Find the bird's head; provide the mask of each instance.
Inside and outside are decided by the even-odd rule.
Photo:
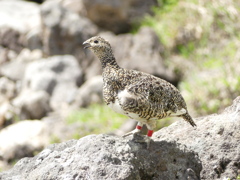
[[[87,49],[88,48],[92,50],[93,52],[98,53],[103,52],[107,52],[111,50],[111,48],[110,43],[101,37],[99,36],[95,36],[87,40],[83,43],[84,47],[84,49]]]
[[[99,36],[95,36],[87,40],[83,43],[84,49],[88,48],[92,50],[97,57],[98,57],[102,64],[102,68],[106,67],[109,63],[110,64],[116,68],[120,68],[119,67],[116,62],[113,53],[110,43]]]

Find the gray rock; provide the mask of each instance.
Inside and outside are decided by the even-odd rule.
[[[152,6],[157,5],[157,1],[155,0],[147,0],[149,1],[141,0],[110,0],[112,1],[106,0],[83,0],[83,4],[87,12],[85,15],[100,27],[114,32],[115,33],[125,33],[129,31],[131,27],[131,24],[135,24],[145,15],[151,13],[151,10]]]
[[[5,77],[0,77],[0,128],[1,130],[1,126],[6,122],[4,121],[11,119],[13,116],[12,110],[12,106],[10,104],[11,99],[13,99],[16,95],[16,86],[15,82],[12,81]]]
[[[240,96],[234,100],[233,105],[225,109],[223,113],[219,114],[215,114],[197,119],[197,127],[195,131],[184,122],[180,121],[166,128],[164,128],[154,134],[154,140],[158,140],[170,142],[177,142],[186,146],[185,148],[193,151],[197,153],[202,163],[203,169],[201,172],[201,179],[205,179],[209,180],[214,179],[236,179],[239,174],[240,176],[240,142],[239,144],[240,134],[239,130],[240,126]]]
[[[41,27],[40,26],[40,16],[39,11],[40,13],[39,5],[35,3],[23,1],[0,1],[0,15],[1,19],[0,24],[0,30],[2,26],[3,27],[9,27],[20,32],[25,33],[32,29]]]
[[[0,77],[0,106],[1,104],[1,103],[5,101],[10,100],[16,96],[16,87],[15,82],[14,82],[9,79],[5,77]]]
[[[43,49],[45,54],[50,56],[55,55],[72,54],[80,59],[85,58],[85,54],[83,53],[82,42],[87,39],[96,34],[98,31],[97,27],[86,18],[80,16],[76,13],[65,8],[63,6],[59,1],[47,1],[42,4],[41,8],[42,26],[43,32],[42,36],[44,49]]]
[[[6,47],[19,53],[20,52],[22,48],[27,46],[26,41],[26,36],[28,32],[34,29],[40,29],[40,12],[39,5],[35,3],[28,2],[22,1],[0,1],[0,44]]]
[[[9,68],[5,69],[4,74],[9,74],[14,79],[15,77],[23,80],[20,94],[13,100],[13,104],[15,108],[14,112],[21,117],[19,119],[40,119],[44,117],[49,112],[53,109],[56,110],[60,110],[61,107],[66,104],[70,104],[74,100],[76,92],[78,88],[83,82],[83,74],[81,69],[77,61],[73,56],[69,55],[63,56],[56,56],[38,60],[33,62],[22,62],[23,60],[21,58],[14,63],[8,64]],[[24,77],[17,77],[18,73],[14,72],[19,72],[16,68],[16,64],[24,65],[22,69],[19,65],[20,71],[25,69]]]
[[[69,83],[70,82],[76,85],[76,86],[80,86],[82,83],[82,71],[77,61],[73,56],[69,55],[64,55],[66,56],[55,56],[40,60],[29,64],[26,70],[23,83],[23,88],[28,88],[35,91],[36,90],[43,90],[51,94],[54,88],[57,84],[65,83]]]
[[[78,90],[76,94],[76,96],[73,104],[78,107],[86,107],[90,105],[90,104],[97,103],[102,103],[102,93],[103,83],[102,76],[95,76],[84,83]]]
[[[24,157],[29,156],[33,156],[34,152],[41,150],[44,147],[48,144],[49,144],[49,138],[47,129],[46,124],[42,122],[37,120],[33,121],[28,121],[26,120],[9,126],[0,131],[0,159],[6,161],[10,161],[15,159]]]
[[[169,180],[176,179],[176,176],[184,178],[188,176],[189,172],[188,171],[194,172],[198,176],[201,170],[201,165],[197,157],[194,153],[180,147],[175,143],[169,143],[165,141],[153,143],[151,149],[147,150],[145,145],[133,142],[123,138],[105,135],[90,135],[78,140],[72,140],[64,143],[52,145],[44,150],[38,155],[33,158],[25,158],[19,161],[11,171],[0,174],[0,178],[25,179],[80,179],[86,180],[89,179],[120,179],[130,180],[151,179],[162,179]]]
[[[26,35],[25,39],[26,47],[30,49],[31,50],[38,49],[42,50],[42,41],[41,37],[42,29],[38,28],[40,29],[35,29],[37,28],[30,30]]]
[[[18,80],[22,80],[24,75],[25,69],[27,65],[25,62],[13,61],[11,61],[6,63],[0,67],[0,74],[3,76],[5,76],[12,80],[16,81]]]
[[[86,10],[84,6],[83,7],[83,3],[82,0],[66,0],[62,1],[62,3],[63,7],[69,10],[78,14],[84,15],[86,14]]]
[[[62,108],[64,109],[70,105],[74,100],[76,96],[78,87],[74,84],[70,82],[69,83],[65,82],[66,83],[58,83],[56,87],[54,89],[50,100],[50,104],[53,109],[57,111],[62,109]]]
[[[13,120],[15,115],[14,113],[14,109],[12,105],[11,105],[9,101],[4,101],[6,102],[1,102],[0,107],[0,130],[4,124],[8,121],[9,121]]]
[[[23,89],[31,89],[32,91],[36,91],[41,90],[46,92],[50,95],[51,95],[56,85],[57,81],[57,76],[55,73],[45,66],[45,62],[41,61],[39,61],[37,62],[31,63],[27,68],[25,74],[25,76],[23,80]]]
[[[58,144],[52,145],[33,158],[25,158],[21,160],[10,170],[0,174],[0,179],[39,179],[97,179],[113,179],[138,180],[142,179],[151,180],[149,179],[170,180],[177,179],[184,180],[188,179],[192,180],[205,179],[209,180],[236,179],[239,174],[240,156],[239,152],[240,148],[239,140],[240,136],[239,130],[240,124],[240,96],[234,100],[233,105],[225,109],[223,113],[195,119],[198,126],[194,129],[182,120],[160,130],[154,134],[150,149],[146,149],[146,143],[136,143],[142,139],[138,136],[124,138],[107,135],[90,135],[77,140],[73,140]]]
[[[32,91],[37,91],[41,90],[46,92],[51,96],[50,103],[52,108],[57,109],[61,106],[61,103],[65,104],[66,103],[68,104],[74,100],[75,94],[78,88],[83,82],[83,75],[82,70],[79,65],[77,61],[73,56],[69,55],[63,56],[55,56],[44,59],[30,63],[27,68],[24,77],[22,90],[28,89]]]
[[[35,91],[25,90],[21,92],[21,93],[18,97],[13,100],[13,104],[16,109],[16,114],[18,114],[19,118],[24,120],[25,119],[40,119],[45,116],[47,115],[47,113],[51,111],[51,108],[49,104],[49,98],[50,100],[49,94],[44,91]]]
[[[18,53],[22,50],[25,45],[23,41],[22,40],[21,33],[19,31],[12,29],[9,27],[1,27],[0,30],[0,44],[4,47],[12,50]]]
[[[21,52],[15,57],[5,57],[10,60],[12,60],[2,64],[0,67],[0,76],[5,76],[10,79],[14,81],[22,81],[23,79],[26,68],[29,62],[32,62],[41,59],[43,55],[41,50],[36,49],[31,51],[28,49],[25,48],[21,50]],[[9,55],[10,53],[11,52],[6,53]]]

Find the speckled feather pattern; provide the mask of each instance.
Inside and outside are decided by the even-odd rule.
[[[155,124],[152,119],[161,119],[173,115],[178,111],[184,109],[186,113],[177,116],[181,117],[188,122],[193,126],[197,126],[196,125],[191,117],[188,113],[186,104],[182,96],[176,87],[164,80],[149,74],[141,72],[134,70],[130,70],[119,67],[116,61],[111,48],[110,44],[102,38],[97,36],[85,41],[85,45],[87,43],[101,62],[103,71],[103,97],[106,104],[114,103],[119,100],[118,94],[124,90],[128,92],[131,96],[125,98],[124,102],[120,105],[123,110],[125,114],[129,114],[133,113],[138,115],[140,119],[135,119],[137,120],[144,119],[144,123],[149,127],[154,128]],[[132,117],[129,115],[130,119]]]

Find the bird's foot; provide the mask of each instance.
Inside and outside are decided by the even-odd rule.
[[[151,137],[147,136],[144,136],[144,138],[140,140],[136,140],[135,142],[142,143],[147,143],[147,149],[149,149],[151,140]]]
[[[140,134],[140,130],[138,129],[134,129],[134,130],[128,133],[127,133],[121,137],[127,137],[127,136],[136,134],[140,135],[139,132]]]

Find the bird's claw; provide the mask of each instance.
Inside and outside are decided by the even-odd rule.
[[[133,131],[129,132],[122,136],[122,137],[126,137],[130,135],[139,134],[140,132],[140,130],[138,129],[134,129]]]
[[[147,136],[144,136],[144,138],[140,140],[136,140],[135,142],[142,143],[147,143],[147,149],[149,149],[151,140],[151,137]]]
[[[137,135],[143,137],[143,138],[135,140],[134,141],[138,143],[147,143],[147,149],[149,149],[151,140],[151,137],[143,135],[140,134],[140,130],[138,129],[136,129],[132,131],[128,133],[127,133],[121,137],[126,137],[130,135]]]

